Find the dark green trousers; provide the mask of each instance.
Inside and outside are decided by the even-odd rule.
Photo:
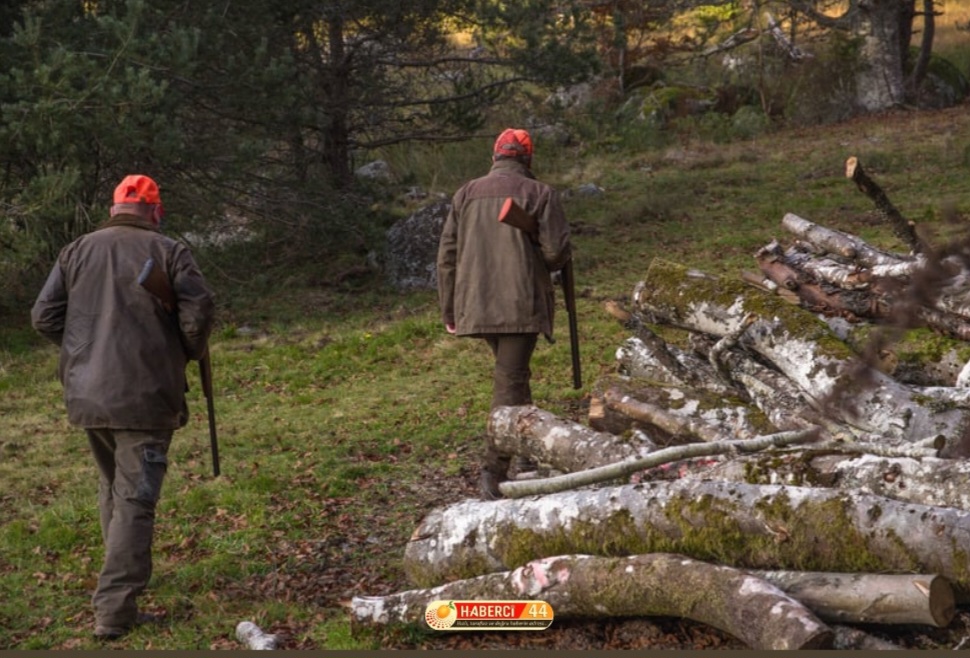
[[[120,629],[130,629],[136,622],[138,610],[136,598],[147,586],[152,574],[152,546],[156,508],[167,467],[167,455],[173,434],[171,430],[140,431],[103,429],[86,429],[90,445],[100,472],[99,493],[99,510],[105,556],[97,587],[92,599],[97,625]]]
[[[537,343],[538,334],[496,334],[483,336],[494,354],[495,362],[493,377],[493,397],[491,407],[529,405],[532,401],[530,381],[531,377],[530,362]],[[487,448],[484,467],[500,480],[504,480],[510,464],[510,456],[499,453],[489,444]]]
[[[537,343],[538,334],[495,334],[483,336],[495,356],[495,363],[493,375],[493,392],[492,407],[525,405],[532,404],[530,381],[531,375],[530,362]]]

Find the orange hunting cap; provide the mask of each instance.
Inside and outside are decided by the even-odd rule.
[[[115,189],[113,200],[114,204],[133,203],[161,204],[159,188],[156,182],[147,175],[127,175]]]
[[[493,151],[493,155],[513,158],[520,157],[531,158],[533,151],[533,146],[531,138],[528,132],[523,129],[518,129],[508,128],[499,135],[495,143]]]

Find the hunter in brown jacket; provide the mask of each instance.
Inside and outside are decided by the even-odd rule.
[[[555,189],[535,179],[531,169],[533,146],[528,131],[508,128],[495,141],[492,167],[487,175],[470,181],[457,191],[443,228],[437,260],[438,289],[443,321],[449,334],[484,338],[495,356],[492,407],[532,404],[530,361],[540,333],[552,340],[555,299],[551,273],[563,267],[570,257],[570,230]],[[482,494],[490,498],[499,497],[498,484],[506,478],[510,459],[488,447],[482,473]],[[497,221],[504,202],[509,197],[538,221],[538,238],[535,242],[524,232]]]
[[[150,581],[155,510],[167,466],[167,454],[174,431],[188,421],[185,371],[188,360],[203,357],[214,318],[214,298],[187,246],[159,233],[163,210],[157,184],[148,176],[127,176],[116,189],[110,219],[101,227],[64,247],[33,307],[31,320],[36,330],[60,346],[59,376],[63,385],[69,422],[85,429],[100,474],[99,509],[105,556],[93,602],[96,617],[95,636],[105,640],[121,637],[146,616],[139,617],[136,598]],[[167,276],[177,302],[171,314],[137,281],[149,260]]]

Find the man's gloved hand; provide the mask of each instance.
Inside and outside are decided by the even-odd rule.
[[[554,286],[562,286],[562,270],[556,270],[551,273],[551,279]]]

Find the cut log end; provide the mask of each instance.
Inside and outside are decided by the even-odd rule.
[[[926,594],[929,600],[929,611],[936,626],[942,628],[949,626],[956,614],[956,604],[954,591],[952,585],[945,577],[937,576],[929,582]],[[917,580],[913,585],[919,587],[926,587],[926,583]]]
[[[845,169],[845,174],[846,178],[852,179],[855,177],[858,167],[858,158],[855,156],[851,156],[846,160]]]

